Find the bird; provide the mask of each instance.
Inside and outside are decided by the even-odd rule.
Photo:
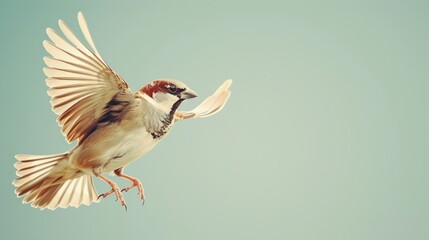
[[[115,195],[123,207],[127,208],[123,194],[136,187],[143,203],[145,199],[144,190],[140,180],[124,173],[124,169],[132,162],[146,154],[168,134],[175,123],[182,120],[208,117],[220,111],[225,105],[231,94],[229,90],[232,80],[227,80],[212,94],[191,111],[179,111],[178,108],[183,101],[197,97],[196,93],[182,82],[172,79],[155,79],[133,93],[125,80],[109,67],[96,48],[83,13],[77,12],[78,24],[89,48],[77,37],[63,20],[57,21],[63,37],[51,28],[47,28],[46,32],[50,40],[43,41],[43,46],[50,55],[43,58],[46,65],[43,69],[46,76],[46,82],[53,112],[58,115],[57,122],[68,143],[76,142],[75,146],[65,153],[48,155],[19,154],[14,157],[18,160],[14,165],[17,177],[13,182],[17,197],[24,197],[22,203],[30,203],[33,208],[54,210],[58,208],[77,207],[98,202],[110,195]],[[110,190],[102,194],[98,194],[94,185],[94,178],[98,178],[110,186]],[[105,175],[112,173],[118,177],[128,180],[131,184],[121,190],[117,184]]]

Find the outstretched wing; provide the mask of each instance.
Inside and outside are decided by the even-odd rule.
[[[84,36],[92,51],[85,46],[62,20],[59,20],[59,25],[61,30],[65,37],[64,39],[52,29],[48,27],[47,34],[52,42],[48,41],[43,42],[45,48],[51,56],[43,58],[47,66],[43,69],[47,77],[46,82],[49,87],[48,93],[51,97],[51,103],[53,111],[60,116],[57,120],[68,142],[77,140],[81,141],[91,133],[99,120],[113,115],[113,117],[118,116],[129,104],[125,103],[132,100],[133,96],[126,82],[109,67],[99,54],[94,44],[88,29],[87,24],[82,13],[79,11],[78,16],[79,25]],[[120,100],[115,100],[115,98],[120,98]]]
[[[232,84],[232,79],[225,81],[212,95],[207,98],[199,105],[191,111],[179,112],[175,112],[175,118],[176,120],[196,118],[201,118],[208,117],[220,111],[224,106],[228,100],[231,94],[229,90],[230,85]]]

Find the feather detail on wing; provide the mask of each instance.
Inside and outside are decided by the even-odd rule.
[[[78,16],[78,21],[83,34],[87,42],[91,46],[91,51],[81,42],[63,20],[59,20],[59,25],[61,30],[65,37],[64,39],[52,29],[48,27],[47,34],[51,41],[44,41],[43,44],[46,50],[52,56],[43,58],[47,66],[43,69],[47,77],[46,83],[49,87],[48,93],[51,97],[51,103],[53,111],[60,116],[57,120],[68,142],[77,140],[81,141],[90,134],[99,118],[106,114],[106,106],[118,93],[128,95],[132,98],[132,94],[126,82],[110,68],[102,58],[96,49],[83,14],[79,11]]]
[[[176,120],[196,118],[201,118],[208,117],[220,111],[224,106],[228,100],[231,94],[229,88],[232,83],[231,79],[224,82],[212,95],[207,98],[199,105],[191,111],[179,112],[175,112],[175,118]]]

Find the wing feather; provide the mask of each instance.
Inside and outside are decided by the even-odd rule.
[[[48,36],[51,40],[58,48],[67,53],[70,55],[93,62],[95,64],[99,64],[99,62],[92,59],[88,53],[85,53],[81,51],[67,42],[67,41],[60,37],[53,29],[49,28],[48,27],[46,31]],[[105,66],[105,64],[102,64],[98,66]]]
[[[89,66],[75,63],[69,62],[62,60],[49,57],[44,57],[43,59],[46,65],[50,66],[53,68],[63,69],[67,69],[73,71],[78,71],[92,73],[98,74],[98,70],[95,68],[90,68]]]
[[[231,94],[228,88],[232,85],[232,80],[226,80],[212,95],[207,98],[200,104],[197,107],[190,111],[180,112],[176,112],[175,117],[176,120],[196,118],[201,118],[208,117],[220,111],[225,105],[229,98]]]
[[[84,36],[86,40],[89,44],[97,57],[104,62],[104,61],[98,51],[93,41],[88,27],[85,19],[82,12],[78,12],[78,22]]]
[[[80,41],[69,27],[63,20],[59,20],[59,26],[61,30],[68,40],[74,44],[78,50],[80,50],[82,53],[87,55],[88,56],[93,56],[93,60],[98,63],[100,67],[107,67],[107,65],[103,62],[98,59],[96,55],[86,48],[84,44]]]
[[[61,36],[50,27],[46,31],[50,41],[44,41],[43,44],[50,56],[45,57],[44,60],[47,66],[43,70],[47,77],[46,83],[49,87],[48,94],[51,98],[51,103],[53,111],[59,115],[57,120],[68,142],[77,140],[81,141],[87,137],[93,130],[96,125],[98,120],[105,112],[106,105],[119,93],[127,95],[126,100],[132,101],[134,97],[125,81],[110,68],[102,58],[98,52],[93,41],[83,14],[79,11],[78,16],[79,25],[86,40],[92,49],[92,51],[87,48],[72,31],[64,21],[59,20],[59,26],[61,31],[65,38]]]
[[[91,80],[95,78],[97,78],[97,74],[92,73],[88,73],[81,71],[77,70],[61,69],[49,67],[44,67],[43,70],[46,76],[47,75],[48,75],[52,78],[54,78],[58,80],[67,80],[74,79],[81,80],[79,79],[86,80]]]
[[[103,69],[103,68],[98,62],[93,59],[89,60],[85,57],[85,58],[78,56],[80,55],[75,55],[60,48],[56,45],[53,43],[46,40],[42,43],[49,54],[56,59],[68,62],[86,64],[84,65],[93,69],[93,70],[97,72],[101,69]],[[79,52],[83,54],[83,52],[79,51]],[[87,56],[89,55],[85,55],[83,56]]]

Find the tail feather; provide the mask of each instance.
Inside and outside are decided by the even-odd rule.
[[[17,155],[16,158],[19,161],[14,165],[17,170],[16,174],[19,177],[13,181],[13,185],[17,187],[15,191],[18,197],[26,195],[22,202],[27,203],[32,203],[32,206],[43,209],[46,208],[53,210],[59,207],[64,208],[71,206],[78,207],[82,204],[89,205],[94,202],[97,202],[97,195],[91,175],[84,174],[75,170],[71,170],[77,172],[70,178],[65,178],[65,175],[70,176],[70,168],[67,167],[67,161],[68,153],[63,154],[37,156],[29,155]]]

